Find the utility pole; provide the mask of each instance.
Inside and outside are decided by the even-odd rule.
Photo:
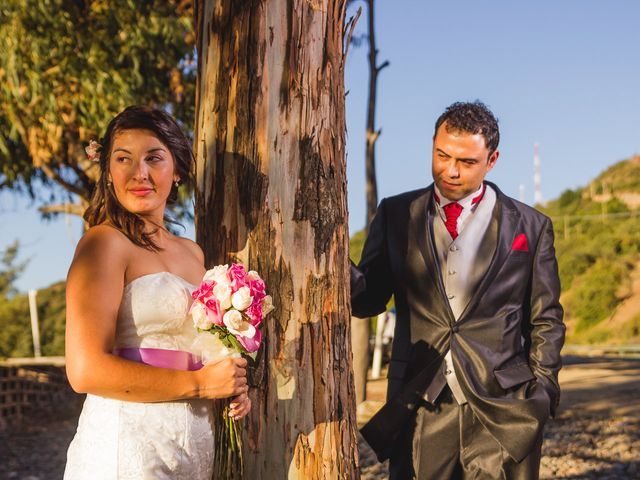
[[[34,350],[34,357],[38,358],[42,356],[41,351],[39,328],[38,316],[36,299],[37,291],[32,289],[28,291],[29,307],[30,311],[32,334]]]

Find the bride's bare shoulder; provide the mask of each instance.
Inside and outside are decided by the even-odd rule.
[[[98,285],[105,289],[105,285],[116,286],[124,281],[126,271],[131,259],[135,252],[133,244],[125,235],[115,228],[105,225],[98,225],[87,230],[77,245],[73,260],[70,266],[67,278],[68,282],[68,291],[78,287],[82,290],[87,284]]]
[[[204,254],[201,248],[197,243],[190,239],[183,237],[176,237],[183,248],[190,252],[193,256],[197,258],[197,259],[200,264],[204,264]]]
[[[74,257],[75,259],[79,256],[99,254],[100,256],[109,255],[122,255],[132,248],[132,242],[121,232],[117,229],[107,224],[99,224],[88,229],[78,243]]]

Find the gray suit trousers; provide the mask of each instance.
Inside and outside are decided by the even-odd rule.
[[[477,480],[538,480],[542,441],[541,435],[531,453],[519,463],[514,461],[477,419],[468,404],[460,405],[452,398],[450,389],[446,387],[439,398],[435,407],[426,403],[418,408],[414,422],[407,427],[390,460],[390,480],[408,480],[412,479],[427,480]],[[519,433],[514,429],[514,437]]]

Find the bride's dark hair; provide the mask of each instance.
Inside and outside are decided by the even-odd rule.
[[[92,226],[107,222],[127,236],[134,244],[152,251],[161,250],[152,238],[153,232],[144,232],[145,224],[141,216],[129,211],[121,205],[117,199],[112,185],[108,182],[109,166],[109,156],[114,138],[118,133],[126,130],[141,129],[150,131],[169,149],[173,157],[175,172],[180,179],[180,183],[190,185],[193,178],[194,157],[190,143],[174,119],[164,111],[144,106],[130,106],[113,118],[107,127],[104,137],[99,142],[101,146],[99,153],[100,176],[97,182],[89,205],[83,216],[88,225]],[[168,206],[176,203],[179,189],[173,185],[167,201]],[[176,223],[165,215],[164,222]]]

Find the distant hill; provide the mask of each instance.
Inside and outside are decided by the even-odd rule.
[[[640,210],[640,155],[614,164],[608,168],[585,187],[563,192],[558,199],[537,208],[553,218],[556,237],[556,246],[563,292],[562,301],[565,307],[568,330],[568,341],[574,343],[596,343],[605,344],[640,343]]]

